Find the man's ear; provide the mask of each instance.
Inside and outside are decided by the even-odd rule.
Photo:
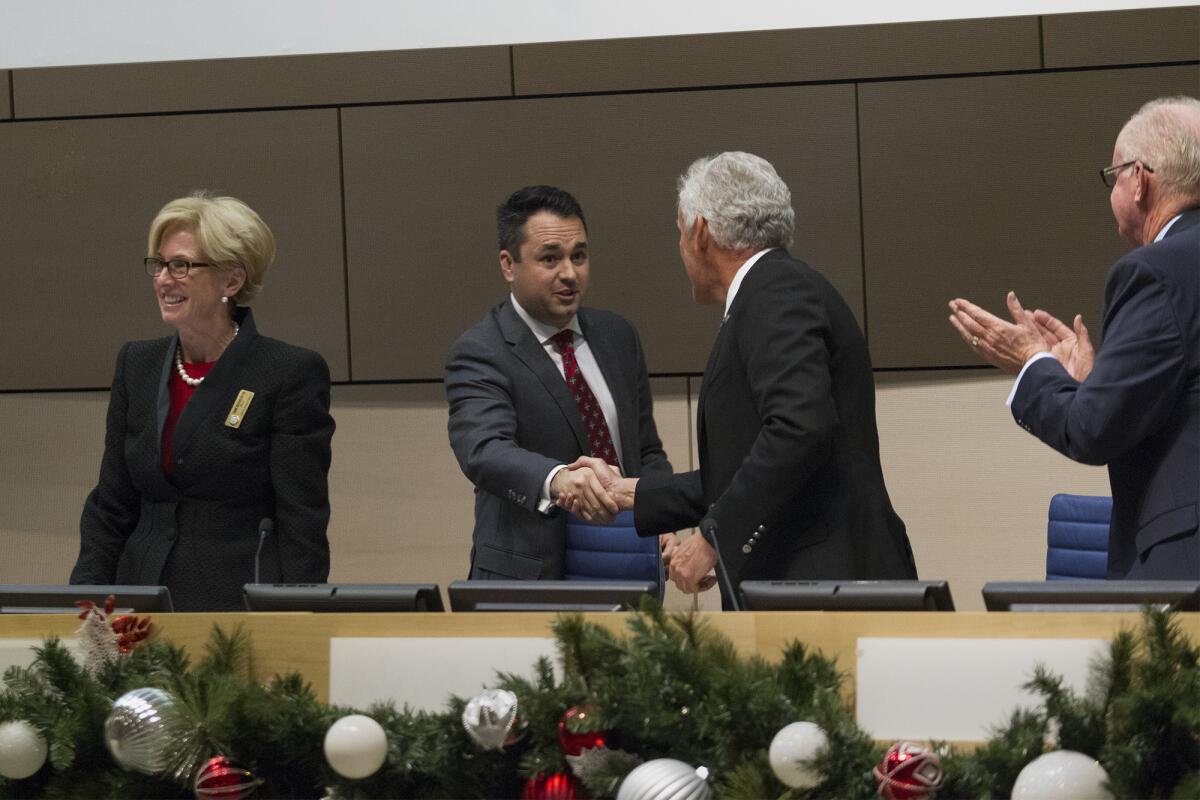
[[[695,242],[696,246],[699,250],[707,250],[711,242],[711,233],[707,221],[703,216],[698,214],[696,217],[692,227],[691,234]]]
[[[511,284],[515,278],[513,267],[515,260],[508,250],[501,250],[499,256],[499,261],[501,272],[506,282]]]

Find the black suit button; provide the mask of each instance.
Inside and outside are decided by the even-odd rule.
[[[742,550],[743,554],[747,554],[747,555],[751,553],[753,548],[748,542],[747,544],[743,545]]]

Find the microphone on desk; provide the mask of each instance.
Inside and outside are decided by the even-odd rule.
[[[700,533],[715,552],[717,561],[716,572],[718,583],[723,596],[728,597],[730,602],[730,610],[741,611],[741,606],[736,594],[725,565],[717,539],[717,522],[711,515],[711,509],[709,515],[704,517],[699,524]]]
[[[263,518],[260,522],[258,528],[260,537],[255,556],[254,565],[254,583],[260,583],[260,562],[262,550],[266,540],[273,531],[273,520],[270,518]]]

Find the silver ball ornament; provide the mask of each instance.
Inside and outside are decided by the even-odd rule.
[[[520,735],[514,735],[514,727],[517,723],[518,699],[514,693],[500,689],[490,689],[482,692],[469,700],[462,713],[462,722],[464,729],[475,742],[485,749],[502,750],[517,739]]]
[[[622,782],[617,793],[617,800],[711,800],[713,793],[707,781],[707,768],[694,768],[679,760],[662,758],[643,763],[630,772]]]
[[[339,719],[330,726],[324,740],[324,752],[326,760],[333,770],[344,777],[352,779],[366,778],[378,771],[386,759],[388,743],[384,729],[376,720],[361,714],[352,714]]]
[[[821,776],[809,763],[819,751],[828,746],[827,736],[817,724],[807,721],[801,721],[788,724],[776,734],[769,747],[768,757],[772,771],[781,782],[790,788],[807,789],[816,786],[821,780]]]
[[[22,720],[14,720],[0,724],[0,776],[13,780],[20,780],[30,777],[39,771],[46,761],[48,750],[47,742],[29,722]]]
[[[160,774],[168,768],[169,753],[173,743],[172,718],[175,702],[170,694],[158,688],[142,688],[128,692],[117,699],[105,722],[104,731],[105,742],[111,755],[122,768],[150,775]]]

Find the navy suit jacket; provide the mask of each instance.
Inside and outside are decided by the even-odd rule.
[[[566,515],[555,510],[546,516],[537,510],[542,485],[554,465],[570,463],[590,450],[577,404],[556,366],[507,298],[459,338],[449,353],[445,369],[445,386],[449,407],[448,435],[460,467],[475,486],[475,521],[470,574],[471,578],[562,579],[564,574]],[[636,331],[626,320],[610,312],[586,308],[578,311],[579,324],[614,399],[619,424],[623,474],[630,476],[672,472],[654,424],[651,396],[643,352]]]
[[[85,502],[81,518],[81,550],[69,581],[74,584],[143,584],[168,586],[176,611],[243,610],[242,585],[253,581],[260,519],[272,517],[275,527],[261,554],[261,579],[265,582],[325,582],[329,570],[327,474],[331,459],[330,376],[321,355],[258,334],[249,309],[238,309],[239,333],[189,400],[177,423],[172,444],[173,468],[169,476],[162,468],[161,441],[169,404],[168,378],[173,371],[177,336],[126,343],[119,353],[108,408],[105,447],[98,483]],[[237,428],[225,423],[241,389],[255,393]]]
[[[721,554],[733,583],[748,579],[915,579],[916,571],[904,524],[893,509],[882,476],[875,413],[874,383],[867,345],[849,308],[826,278],[779,248],[762,256],[746,275],[711,350],[698,403],[699,471],[670,476],[642,478],[635,499],[635,523],[642,534],[694,526],[706,512],[716,520]]]
[[[1019,425],[1074,461],[1108,466],[1113,500],[1108,553],[1108,577],[1138,579],[1200,579],[1200,536],[1198,530],[1200,495],[1200,209],[1190,209],[1169,229],[1164,239],[1129,252],[1110,270],[1106,288],[1101,345],[1091,372],[1083,383],[1074,382],[1056,359],[1043,358],[1030,365],[1018,386],[1010,409]]]

